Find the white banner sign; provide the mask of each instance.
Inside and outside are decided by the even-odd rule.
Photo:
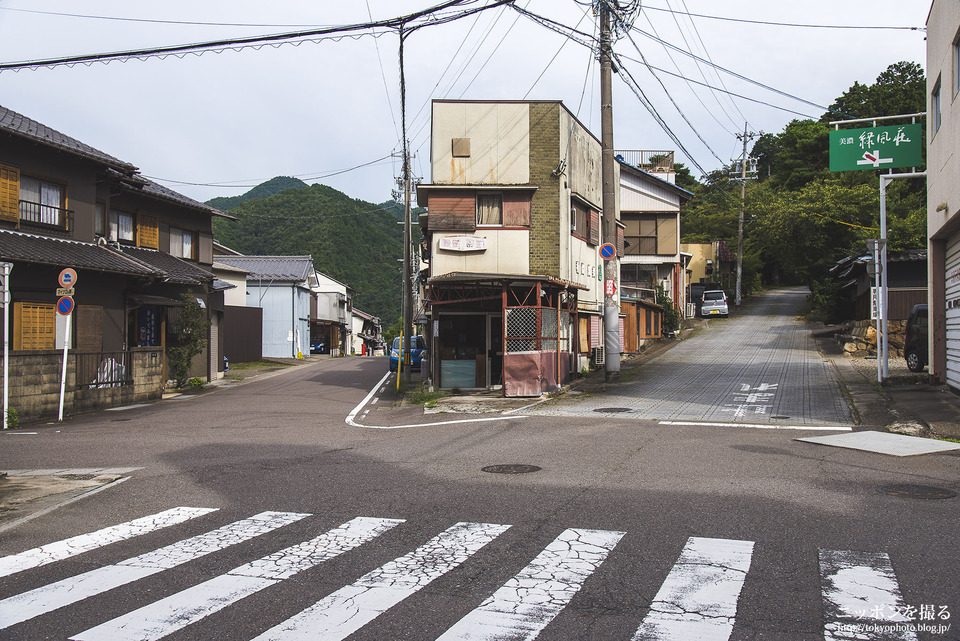
[[[464,252],[473,251],[483,251],[487,249],[487,239],[482,237],[456,236],[451,236],[447,237],[443,237],[439,239],[439,249],[444,250]]]

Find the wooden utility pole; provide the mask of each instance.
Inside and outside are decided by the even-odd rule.
[[[617,187],[613,141],[611,33],[610,28],[610,9],[606,0],[600,0],[600,56],[602,176],[602,242],[616,245],[617,233],[616,191]],[[620,356],[619,307],[616,294],[619,278],[619,257],[615,254],[611,259],[604,260],[603,267],[604,288],[603,307],[605,381],[616,384],[620,379]]]

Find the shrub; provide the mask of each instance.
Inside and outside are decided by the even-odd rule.
[[[187,384],[187,375],[192,359],[201,352],[206,342],[209,323],[204,310],[199,304],[191,291],[181,295],[184,305],[174,323],[174,332],[176,336],[175,344],[167,349],[167,355],[171,373],[179,389]]]

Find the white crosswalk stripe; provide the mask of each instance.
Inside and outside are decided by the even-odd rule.
[[[218,625],[229,625],[224,608],[241,606],[243,600],[354,549],[359,554],[381,536],[406,522],[400,519],[357,517],[319,535],[271,553],[195,585],[180,586],[179,591],[103,622],[88,619],[85,632],[66,631],[56,636],[77,641],[156,641],[221,612]],[[447,621],[438,641],[533,641],[552,623],[567,625],[572,619],[564,611],[581,591],[596,591],[610,575],[611,554],[628,532],[571,528],[561,532],[519,572],[492,593],[457,597],[477,600],[464,606],[460,620]],[[411,552],[386,563],[288,619],[265,620],[260,629],[269,628],[254,640],[341,640],[368,626],[378,626],[376,619],[440,577],[454,571],[512,526],[464,522],[455,524]],[[623,631],[623,641],[728,640],[735,629],[741,592],[753,565],[753,541],[690,537],[646,610],[634,612],[639,626],[630,638],[630,628]],[[35,618],[249,540],[312,515],[286,512],[264,512],[119,562],[38,587],[0,600],[0,630],[19,624],[20,638],[31,638]],[[881,552],[819,550],[820,595],[823,603],[823,639],[841,641],[866,638],[915,641],[918,635],[888,554]],[[0,568],[8,574],[20,573],[213,512],[214,508],[177,508],[2,558]],[[486,550],[481,564],[490,563],[493,550]],[[69,613],[61,620],[69,626]],[[183,577],[171,574],[172,582]]]
[[[162,638],[248,596],[354,548],[376,537],[404,521],[393,519],[375,519],[359,517],[311,540],[275,553],[239,567],[225,574],[112,620],[72,637],[73,641],[153,640]]]
[[[679,641],[693,639],[708,641],[728,639],[733,629],[739,596],[751,562],[753,542],[721,539],[689,538],[678,560],[662,585],[633,640],[638,641]]]
[[[819,557],[825,615],[824,637],[826,641],[842,641],[864,638],[865,629],[871,627],[883,629],[884,635],[873,635],[868,638],[880,638],[892,641],[915,641],[918,637],[904,614],[906,605],[900,591],[898,582],[888,555],[883,553],[825,550],[820,550]]]
[[[569,602],[579,590],[585,580],[594,572],[625,533],[608,531],[567,529],[522,571],[498,590],[478,608],[462,619],[441,636],[438,641],[468,640],[485,641],[525,641],[534,639],[542,630]]]
[[[257,637],[254,641],[313,641],[317,639],[335,641],[345,638],[387,610],[461,564],[474,553],[508,529],[507,525],[475,523],[458,523],[411,553],[388,563],[362,577],[355,583],[337,591],[298,614]]]
[[[217,508],[203,508],[177,507],[163,512],[67,539],[5,557],[0,558],[0,577],[6,576],[61,560],[113,543],[171,526],[216,511]]]
[[[0,629],[4,628],[115,588],[152,575],[260,535],[308,516],[304,514],[277,512],[265,512],[214,530],[121,562],[112,566],[106,566],[47,585],[0,601]]]

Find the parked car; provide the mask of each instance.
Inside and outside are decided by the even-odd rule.
[[[905,332],[904,355],[908,368],[912,372],[921,372],[929,361],[928,354],[928,304],[917,304],[913,308],[907,321]]]
[[[728,303],[726,294],[721,290],[704,291],[701,301],[701,316],[706,317],[719,315],[725,317],[729,315]]]
[[[408,349],[404,354],[404,364],[410,364],[414,370],[420,370],[423,356],[426,350],[426,345],[422,336],[413,336],[412,339],[408,339]],[[397,371],[400,355],[400,337],[396,337],[393,342],[389,354],[389,370],[392,372]]]
[[[320,336],[312,338],[311,343],[311,348],[310,350],[311,354],[320,354],[329,353],[329,350],[327,346],[327,336]]]

